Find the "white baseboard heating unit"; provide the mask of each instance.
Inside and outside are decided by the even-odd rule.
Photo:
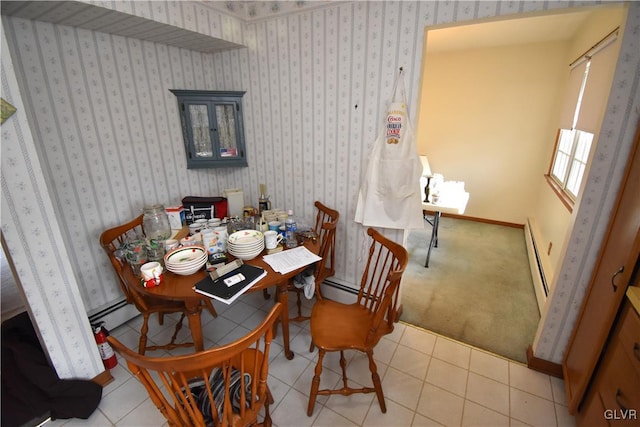
[[[531,219],[527,219],[524,229],[526,245],[534,288],[539,310],[541,313],[549,292],[549,290],[544,270],[533,231],[534,227],[533,221]]]

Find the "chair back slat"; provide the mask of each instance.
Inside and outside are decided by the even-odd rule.
[[[408,262],[408,253],[401,245],[386,238],[374,229],[368,228],[367,233],[372,239],[369,251],[368,260],[363,274],[357,299],[357,303],[373,314],[369,331],[369,339],[376,341],[383,335],[393,329],[393,323],[397,318],[398,297],[400,280]]]
[[[217,426],[235,426],[255,423],[262,408],[265,407],[265,415],[269,420],[268,409],[270,395],[267,388],[268,366],[270,345],[273,338],[273,325],[282,310],[281,304],[277,303],[262,323],[247,335],[231,343],[204,351],[176,357],[149,357],[141,355],[126,347],[112,336],[108,337],[109,343],[126,361],[131,371],[147,390],[153,402],[168,421],[170,426],[202,426],[211,424]]]
[[[109,258],[116,272],[119,283],[128,303],[136,303],[132,294],[124,279],[121,276],[124,265],[123,261],[115,256],[115,252],[129,236],[143,236],[143,215],[139,215],[138,217],[129,222],[104,231],[100,237],[100,242],[101,246]]]
[[[316,219],[313,231],[317,234],[320,241],[320,250],[318,254],[321,258],[316,267],[316,273],[315,275],[317,287],[325,278],[335,275],[335,234],[339,217],[339,212],[326,206],[317,200],[314,205],[317,209]]]

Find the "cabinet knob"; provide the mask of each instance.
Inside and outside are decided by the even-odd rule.
[[[614,274],[611,279],[611,283],[613,290],[613,292],[616,292],[618,287],[618,286],[615,282],[617,276],[622,273],[624,272],[624,266],[621,266]]]

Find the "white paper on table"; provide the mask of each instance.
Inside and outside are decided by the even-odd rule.
[[[268,263],[273,270],[282,274],[285,274],[289,272],[321,260],[321,257],[314,254],[305,247],[301,246],[293,249],[289,249],[273,254],[263,256],[264,261]]]

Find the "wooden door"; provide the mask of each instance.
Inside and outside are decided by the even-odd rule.
[[[611,213],[611,220],[586,295],[562,363],[569,413],[575,414],[583,397],[625,294],[637,257],[632,256],[634,242],[640,228],[640,151],[639,147],[640,125],[636,132],[634,144],[616,203]]]

